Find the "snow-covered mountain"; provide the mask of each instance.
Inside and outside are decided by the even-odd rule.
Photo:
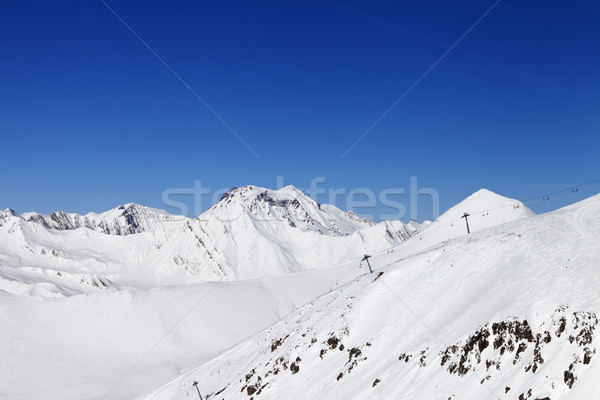
[[[8,209],[0,213],[0,289],[11,293],[53,297],[120,290],[127,287],[145,289],[171,284],[179,284],[209,280],[228,280],[251,279],[326,267],[356,259],[360,255],[396,251],[408,254],[465,233],[460,216],[465,209],[471,212],[470,222],[473,231],[534,214],[519,202],[482,189],[447,212],[431,224],[403,223],[399,220],[375,223],[329,205],[321,205],[291,186],[276,190],[247,186],[233,189],[223,195],[222,199],[197,218],[191,219],[131,203],[100,214],[92,213],[81,215],[59,212],[46,215],[27,213],[19,216]],[[420,241],[412,240],[400,249],[394,248],[417,235]]]
[[[433,222],[422,229],[422,236],[431,240],[432,236],[441,239],[448,239],[464,235],[467,231],[466,225],[467,223],[463,217],[465,213],[468,215],[468,223],[470,232],[474,232],[508,222],[535,215],[535,213],[518,200],[507,198],[485,189],[480,189],[458,204],[449,209]]]
[[[514,221],[445,242],[441,246],[398,260],[397,255],[386,253],[372,259],[377,271],[359,277],[300,308],[276,324],[254,335],[219,357],[192,370],[152,393],[141,397],[146,400],[192,398],[196,395],[195,381],[203,394],[215,399],[354,398],[390,399],[599,399],[600,391],[596,378],[600,375],[598,320],[600,309],[600,194],[572,206],[544,215]],[[460,206],[456,212],[469,211]]]
[[[351,212],[343,211],[332,205],[322,205],[316,202],[292,185],[276,190],[272,190],[251,186],[246,186],[239,188],[233,188],[222,196],[220,200],[207,211],[200,219],[217,218],[223,221],[232,221],[245,216],[257,222],[284,222],[305,232],[315,232],[335,236],[341,236],[348,235],[359,229],[374,225],[373,221],[362,218]]]
[[[83,216],[61,212],[44,215],[29,212],[19,216],[8,210],[1,213],[0,226],[0,288],[11,293],[50,296],[63,296],[119,290],[127,287],[147,289],[168,284],[177,284],[213,280],[253,279],[329,266],[355,258],[354,251],[379,251],[402,242],[414,234],[415,230],[399,221],[388,221],[377,224],[330,205],[320,205],[290,185],[277,191],[248,186],[230,190],[214,206],[197,218],[191,219],[130,203],[100,214],[91,213]]]
[[[277,191],[250,186],[231,190],[207,212],[193,220],[134,205],[137,223],[130,224],[119,208],[106,213],[68,217],[67,221],[90,221],[91,227],[64,222],[52,225],[53,217],[0,211],[0,347],[6,350],[0,358],[0,396],[12,399],[177,399],[198,396],[193,381],[208,399],[353,398],[446,398],[557,399],[600,398],[593,377],[600,373],[596,320],[600,309],[600,271],[600,195],[558,211],[537,217],[520,202],[481,189],[430,224],[368,221],[333,207],[316,203],[291,186]],[[374,274],[359,260],[368,252]],[[466,236],[464,213],[470,213],[471,234]]]

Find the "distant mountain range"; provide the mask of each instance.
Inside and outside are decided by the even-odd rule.
[[[100,214],[92,213],[84,215],[60,212],[45,215],[29,212],[17,217],[10,209],[0,213],[0,273],[0,289],[13,293],[47,296],[69,296],[74,294],[116,290],[126,287],[146,289],[163,285],[223,279],[228,280],[251,279],[324,267],[355,258],[354,251],[379,251],[403,242],[420,230],[419,224],[404,225],[401,221],[374,222],[329,205],[320,205],[292,186],[276,190],[246,186],[230,190],[214,205],[199,217],[193,219],[130,203]]]

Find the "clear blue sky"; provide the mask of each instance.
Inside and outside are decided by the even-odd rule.
[[[131,2],[106,0],[108,5],[261,156],[254,156],[100,1],[3,2],[0,13],[2,60],[0,64],[0,165],[2,172],[0,207],[23,211],[102,211],[129,201],[162,208],[161,192],[172,187],[192,187],[196,179],[212,189],[250,184],[275,188],[277,176],[283,176],[285,183],[305,188],[314,177],[326,176],[325,188],[408,188],[410,176],[417,176],[421,187],[433,187],[440,193],[442,211],[481,187],[521,200],[600,177],[600,3],[589,1],[501,1],[344,159],[340,156],[494,3],[490,1],[417,1],[361,2],[291,1]],[[530,205],[536,212],[546,211],[600,191],[600,183],[565,198]],[[418,219],[431,218],[423,206]]]

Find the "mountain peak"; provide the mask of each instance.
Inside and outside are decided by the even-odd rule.
[[[498,194],[488,189],[484,188],[480,188],[480,189],[473,193],[472,195],[494,195],[498,196]]]
[[[493,210],[505,208],[520,209],[528,215],[536,215],[521,202],[517,200],[503,196],[485,188],[481,188],[450,209],[446,214],[452,210],[462,213],[467,212],[471,213],[488,212],[493,209]]]
[[[269,221],[285,221],[289,226],[303,230],[338,236],[348,235],[358,229],[372,225],[372,221],[365,220],[352,213],[343,211],[332,205],[324,207],[295,187],[291,185],[275,190],[250,185],[241,187],[234,187],[227,192],[207,211],[208,215],[213,215],[222,220],[235,220],[241,215],[246,215],[253,220],[265,223]]]
[[[462,201],[445,212],[426,228],[423,230],[424,234],[433,237],[443,238],[445,240],[465,234],[466,223],[462,219],[463,215],[467,212],[470,232],[474,232],[483,229],[498,225],[518,219],[535,215],[535,213],[528,208],[521,202],[498,194],[487,189],[482,188],[469,196]],[[427,234],[428,230],[431,234]]]
[[[496,200],[505,199],[513,200],[498,194],[488,189],[484,188],[481,188],[475,192],[469,196],[468,195],[467,199],[471,198],[484,199],[498,199]]]
[[[273,207],[299,207],[301,203],[319,208],[319,204],[304,194],[303,192],[291,185],[275,190],[249,185],[241,187],[234,187],[222,195],[221,199],[210,208],[214,210],[221,210],[225,208],[240,207],[247,211],[254,211],[261,204],[265,203]]]
[[[14,210],[8,208],[4,210],[0,210],[0,226],[3,226],[6,221],[11,217],[16,217],[17,215]]]
[[[0,214],[15,216],[17,216],[16,212],[13,209],[7,208],[3,210],[0,210]]]
[[[308,198],[303,192],[292,185],[289,185],[279,189],[269,189],[251,185],[248,185],[240,187],[234,187],[222,195],[222,196],[218,203],[224,200],[229,202],[235,198],[238,200],[242,199],[249,200],[259,199],[265,200],[267,197],[280,200],[292,200],[300,196]]]

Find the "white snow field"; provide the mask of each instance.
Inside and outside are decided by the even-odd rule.
[[[1,399],[197,399],[197,387],[208,399],[346,399],[350,398],[447,399],[495,398],[516,399],[600,398],[600,388],[592,378],[600,376],[596,326],[600,302],[600,195],[549,214],[536,216],[521,203],[482,189],[427,226],[390,221],[377,224],[330,206],[317,204],[291,186],[275,191],[249,186],[234,189],[198,219],[190,219],[135,205],[88,216],[0,213],[0,222],[0,395]],[[373,275],[359,261],[365,252],[372,255]],[[463,212],[469,212],[470,235],[466,235]]]

